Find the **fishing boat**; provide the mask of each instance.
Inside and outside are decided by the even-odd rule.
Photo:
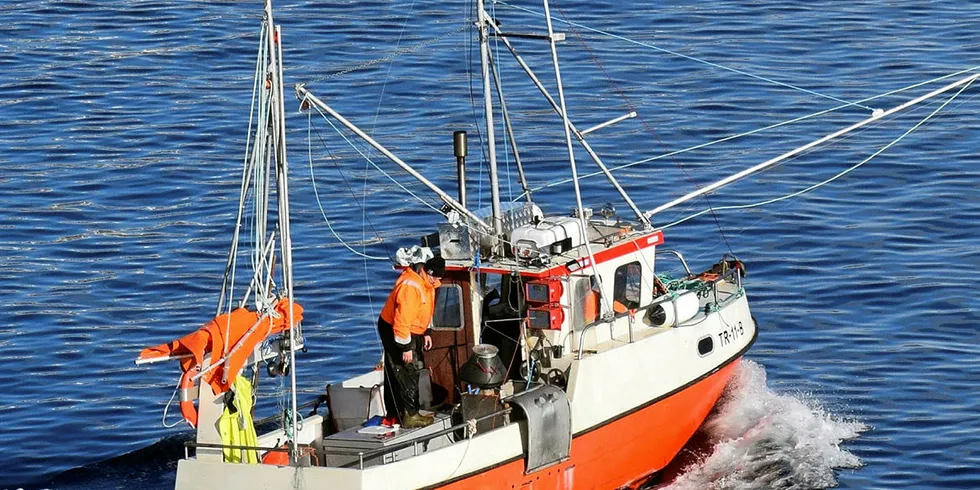
[[[631,113],[582,130],[567,115],[556,45],[564,36],[554,30],[547,0],[543,1],[544,27],[538,33],[507,33],[489,17],[481,0],[476,0],[476,29],[479,36],[486,149],[490,167],[491,206],[472,210],[466,195],[467,136],[463,131],[452,135],[458,175],[457,195],[449,194],[302,85],[294,87],[302,111],[320,110],[355,134],[442,200],[445,219],[417,232],[418,245],[407,253],[433,252],[446,260],[446,274],[436,292],[432,349],[426,352],[419,396],[434,418],[429,426],[408,429],[383,421],[383,371],[378,368],[329,386],[314,402],[313,414],[300,415],[310,405],[297,400],[296,361],[305,346],[301,308],[294,298],[281,29],[274,24],[271,0],[266,0],[255,77],[252,129],[242,176],[240,207],[215,318],[183,338],[142,351],[138,365],[176,359],[182,370],[174,398],[195,434],[177,468],[176,488],[361,489],[476,488],[572,489],[637,488],[652,480],[678,453],[711,412],[736,367],[759,333],[743,283],[745,265],[729,255],[701,270],[693,270],[651,219],[662,211],[712,191],[925,98],[919,98],[666,203],[648,212],[639,208],[587,140],[589,133],[636,115]],[[575,200],[571,210],[544,211],[526,191],[519,202],[501,202],[496,165],[496,116],[502,116],[507,138],[515,140],[488,41],[492,37],[503,44],[561,122],[572,181]],[[575,154],[577,143],[618,193],[630,214],[621,217],[611,204],[596,210],[583,205]],[[266,431],[253,421],[254,391],[260,377],[289,378],[289,403],[272,418],[278,425]],[[509,40],[520,37],[549,44],[557,92],[551,93]],[[932,92],[928,97],[972,83],[975,75]]]

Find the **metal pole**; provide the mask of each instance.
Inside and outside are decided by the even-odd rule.
[[[491,65],[493,75],[493,79],[500,104],[503,118],[508,137],[511,143],[512,152],[514,156],[522,188],[523,193],[528,203],[532,203],[531,189],[528,185],[513,130],[509,114],[504,97],[498,71],[492,54],[489,58]]]
[[[275,118],[274,133],[275,156],[277,167],[277,177],[280,237],[283,260],[283,274],[288,302],[287,320],[289,324],[290,356],[290,373],[292,424],[293,435],[292,440],[293,458],[298,457],[299,451],[296,429],[298,425],[296,372],[295,365],[296,325],[293,315],[293,283],[290,228],[289,222],[288,181],[288,170],[285,129],[284,92],[281,59],[282,54],[281,41],[281,28],[275,25],[273,18],[271,0],[266,0],[266,16],[272,34],[269,38],[270,56],[273,79],[272,114]]]
[[[490,162],[490,175],[492,222],[494,236],[492,242],[494,252],[500,252],[500,238],[503,232],[500,208],[500,201],[495,148],[495,139],[493,119],[493,111],[490,88],[488,44],[488,16],[484,9],[484,0],[477,0],[478,26],[480,41],[480,48],[481,68],[483,83],[484,105],[488,150]]]
[[[864,126],[872,122],[900,111],[943,93],[976,80],[980,74],[973,74],[922,96],[906,102],[887,111],[880,112],[876,111],[868,118],[809,143],[742,171],[662,205],[646,213],[648,218],[660,212],[690,200],[718,189],[759,171],[763,170],[821,144],[839,137]]]
[[[467,217],[478,226],[482,227],[481,232],[487,233],[491,232],[492,228],[463,205],[458,202],[449,195],[391,152],[310,92],[303,85],[296,85],[297,97],[317,106],[380,152],[386,157],[436,194],[448,205]]]
[[[590,265],[594,272],[596,263],[588,235],[588,229],[584,212],[576,164],[571,139],[571,123],[567,114],[561,77],[548,0],[543,0],[548,34],[558,91],[560,106],[560,113],[562,117],[567,150],[570,164],[576,201],[579,217],[579,223],[581,227]],[[606,313],[611,310],[608,298],[604,295],[600,295]],[[597,280],[601,287],[601,279],[599,275],[595,274]]]
[[[496,25],[491,24],[495,31],[521,67],[557,113],[564,119],[569,128],[612,185],[620,194],[642,223],[647,227],[652,226],[644,214],[636,205],[615,178],[586,140],[584,136],[564,114],[562,109],[551,96],[530,67],[522,58]]]
[[[280,122],[281,174],[280,192],[278,198],[280,205],[280,215],[279,219],[281,231],[283,266],[288,302],[287,318],[289,323],[291,403],[292,412],[293,446],[294,455],[298,458],[299,453],[297,428],[298,422],[297,379],[296,360],[297,329],[301,328],[297,323],[294,317],[294,282],[292,257],[290,211],[288,196],[288,165],[286,147],[284,99],[284,87],[282,69],[282,54],[281,27],[276,25],[278,55],[277,72],[278,94],[278,110],[280,117]]]
[[[466,207],[466,176],[465,159],[467,155],[467,135],[466,131],[455,131],[453,134],[453,143],[454,155],[457,161],[457,174],[458,196],[460,204]]]

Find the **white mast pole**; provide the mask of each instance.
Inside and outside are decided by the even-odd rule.
[[[490,167],[491,204],[492,210],[492,222],[494,236],[492,241],[494,252],[499,253],[500,239],[502,232],[502,222],[501,218],[499,188],[495,147],[495,141],[492,100],[490,83],[488,41],[488,24],[490,20],[484,9],[484,0],[477,0],[478,25],[480,42],[481,69],[482,73],[486,129]]]
[[[980,74],[973,74],[919,97],[904,103],[889,110],[880,112],[876,111],[869,117],[859,122],[804,145],[718,181],[703,188],[692,192],[660,206],[646,213],[648,218],[660,212],[730,184],[747,176],[765,169],[814,147],[844,135],[862,127],[872,122],[900,111],[980,78]]]
[[[566,144],[572,175],[580,226],[585,240],[585,245],[590,261],[589,266],[594,267],[596,263],[588,236],[588,230],[582,202],[581,193],[571,136],[571,122],[568,117],[558,59],[555,39],[548,0],[543,0],[548,35],[557,85],[561,116],[563,121],[563,125]],[[608,305],[608,300],[604,294],[599,296],[603,298],[602,305]],[[601,282],[599,275],[595,274],[596,279]],[[602,314],[610,310],[606,306]]]
[[[271,0],[265,0],[265,8],[269,29],[270,63],[272,67],[272,94],[273,117],[275,117],[274,138],[276,151],[279,216],[280,235],[283,261],[283,274],[288,302],[287,316],[290,345],[290,366],[292,447],[293,458],[297,458],[299,453],[297,431],[298,424],[296,371],[295,366],[296,327],[293,312],[293,283],[288,191],[288,165],[286,155],[285,117],[281,58],[282,54],[281,41],[281,30],[273,21]]]
[[[530,79],[554,109],[568,125],[570,130],[616,190],[617,190],[645,227],[653,226],[621,186],[585,138],[586,133],[614,123],[629,117],[635,117],[635,113],[622,116],[584,131],[579,131],[571,120],[564,116],[564,111],[549,93],[547,89],[505,36],[498,26],[492,25],[498,36]]]

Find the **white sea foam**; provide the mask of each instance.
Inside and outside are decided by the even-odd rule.
[[[837,483],[834,470],[840,468],[855,468],[862,465],[860,459],[840,446],[842,442],[856,437],[867,428],[863,423],[847,420],[826,411],[815,401],[801,396],[776,393],[767,386],[765,368],[749,360],[743,360],[728,387],[717,409],[706,422],[700,435],[707,440],[705,453],[681,472],[680,476],[663,488],[671,490],[736,489],[809,489],[834,487]]]

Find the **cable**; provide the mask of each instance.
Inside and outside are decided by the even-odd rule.
[[[380,172],[393,183],[423,204],[432,209],[442,214],[441,210],[414,193],[405,186],[396,180],[389,174],[382,169],[367,155],[331,121],[320,109],[313,106],[327,123],[358,153],[370,163],[374,168]]]
[[[663,48],[647,43],[630,39],[623,36],[587,26],[567,20],[562,20],[565,24],[617,39],[690,60],[699,63],[752,78],[772,84],[843,103],[847,106],[854,106],[873,111],[873,108],[863,105],[859,102],[851,102],[832,96],[820,93],[815,91],[750,73],[745,71],[733,68]],[[503,1],[499,1],[500,4],[535,15],[543,17],[544,14],[522,7],[515,6]]]
[[[166,424],[166,418],[167,418],[169,409],[176,396],[181,384],[181,380],[183,376],[183,373],[181,373],[175,386],[174,392],[165,406],[161,422],[164,428],[171,428],[175,427],[181,423],[179,421],[171,425]]]
[[[469,24],[464,23],[463,25],[442,34],[436,37],[425,40],[411,47],[394,50],[388,55],[343,69],[329,75],[311,79],[310,84],[322,82],[346,75],[352,72],[361,70],[372,66],[378,64],[393,60],[401,55],[413,53],[440,41],[452,35],[469,28]]]
[[[312,152],[312,139],[311,135],[312,123],[312,112],[308,112],[308,155],[310,167],[310,172],[312,185],[317,204],[323,218],[331,232],[335,237],[343,246],[356,255],[366,259],[379,260],[389,260],[389,257],[381,257],[373,256],[357,251],[344,241],[344,239],[335,231],[325,213],[318,191],[314,170]]]
[[[928,115],[899,136],[863,160],[828,179],[793,193],[776,198],[751,204],[743,205],[722,206],[714,209],[719,211],[724,210],[747,209],[766,205],[802,195],[832,182],[862,166],[896,144],[930,120],[964,91],[974,83],[971,81],[963,86],[953,95]],[[661,229],[669,228],[705,214],[709,210],[704,210],[661,227]]]
[[[831,108],[752,130],[728,136],[682,149],[624,164],[618,166],[610,167],[611,172],[620,170],[674,156],[752,135],[828,114],[847,107],[847,105],[842,105]],[[858,102],[867,102],[900,93],[926,85],[944,80],[964,74],[980,70],[980,64],[969,68],[960,70],[949,74],[862,99]],[[572,179],[562,179],[530,189],[534,192],[559,185],[570,183]],[[600,171],[582,175],[579,179],[585,179],[603,175]]]

